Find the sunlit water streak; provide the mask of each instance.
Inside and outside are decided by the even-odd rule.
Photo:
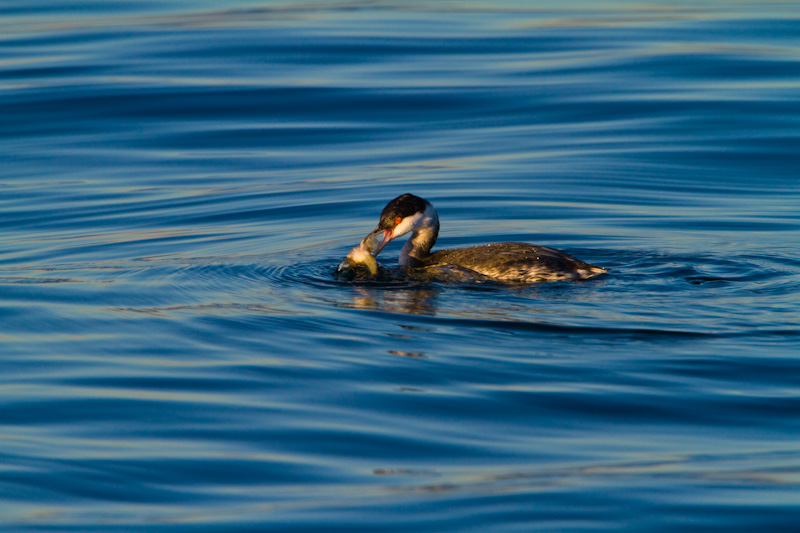
[[[359,531],[794,530],[799,519],[800,277],[798,190],[800,26],[793,2],[531,3],[231,2],[129,3],[7,2],[0,6],[0,511],[0,522],[8,530],[91,531]],[[556,247],[611,272],[584,282],[521,286],[405,279],[401,274],[379,282],[345,282],[332,276],[338,261],[375,225],[384,202],[407,191],[432,200],[442,220],[439,248],[518,240]],[[389,246],[380,259],[392,269],[400,246]]]

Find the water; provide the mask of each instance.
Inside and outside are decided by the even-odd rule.
[[[800,520],[800,186],[800,12],[794,2],[529,3],[525,2],[187,2],[49,2],[6,1],[0,8],[0,520],[8,531],[793,531]],[[589,281],[531,286],[405,281],[349,283],[333,279],[334,266],[376,223],[384,202],[407,191],[432,200],[442,218],[441,248],[517,239],[552,246],[612,271]],[[400,247],[395,243],[380,255],[386,266],[394,264]]]

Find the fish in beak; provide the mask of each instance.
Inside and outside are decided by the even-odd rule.
[[[394,237],[394,228],[384,230],[378,227],[369,235],[365,239],[365,241],[375,237],[382,233],[383,235],[381,242],[377,246],[373,252],[373,256],[376,257],[382,250]]]

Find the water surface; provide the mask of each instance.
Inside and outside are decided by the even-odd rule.
[[[246,2],[52,2],[4,2],[0,12],[0,517],[7,530],[88,531],[692,531],[793,531],[800,518],[800,230],[798,172],[800,142],[800,14],[792,2],[529,3],[525,2]],[[433,201],[441,218],[440,248],[520,240],[556,247],[611,272],[584,282],[520,286],[432,281],[342,282],[331,275],[338,262],[376,223],[385,202],[408,191]],[[387,267],[395,263],[400,246],[394,243],[380,255]]]

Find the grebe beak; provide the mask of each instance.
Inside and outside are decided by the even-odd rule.
[[[394,237],[394,229],[388,229],[383,231],[378,228],[370,235],[376,235],[382,232],[384,237],[373,253],[373,256],[376,257],[381,251]]]

